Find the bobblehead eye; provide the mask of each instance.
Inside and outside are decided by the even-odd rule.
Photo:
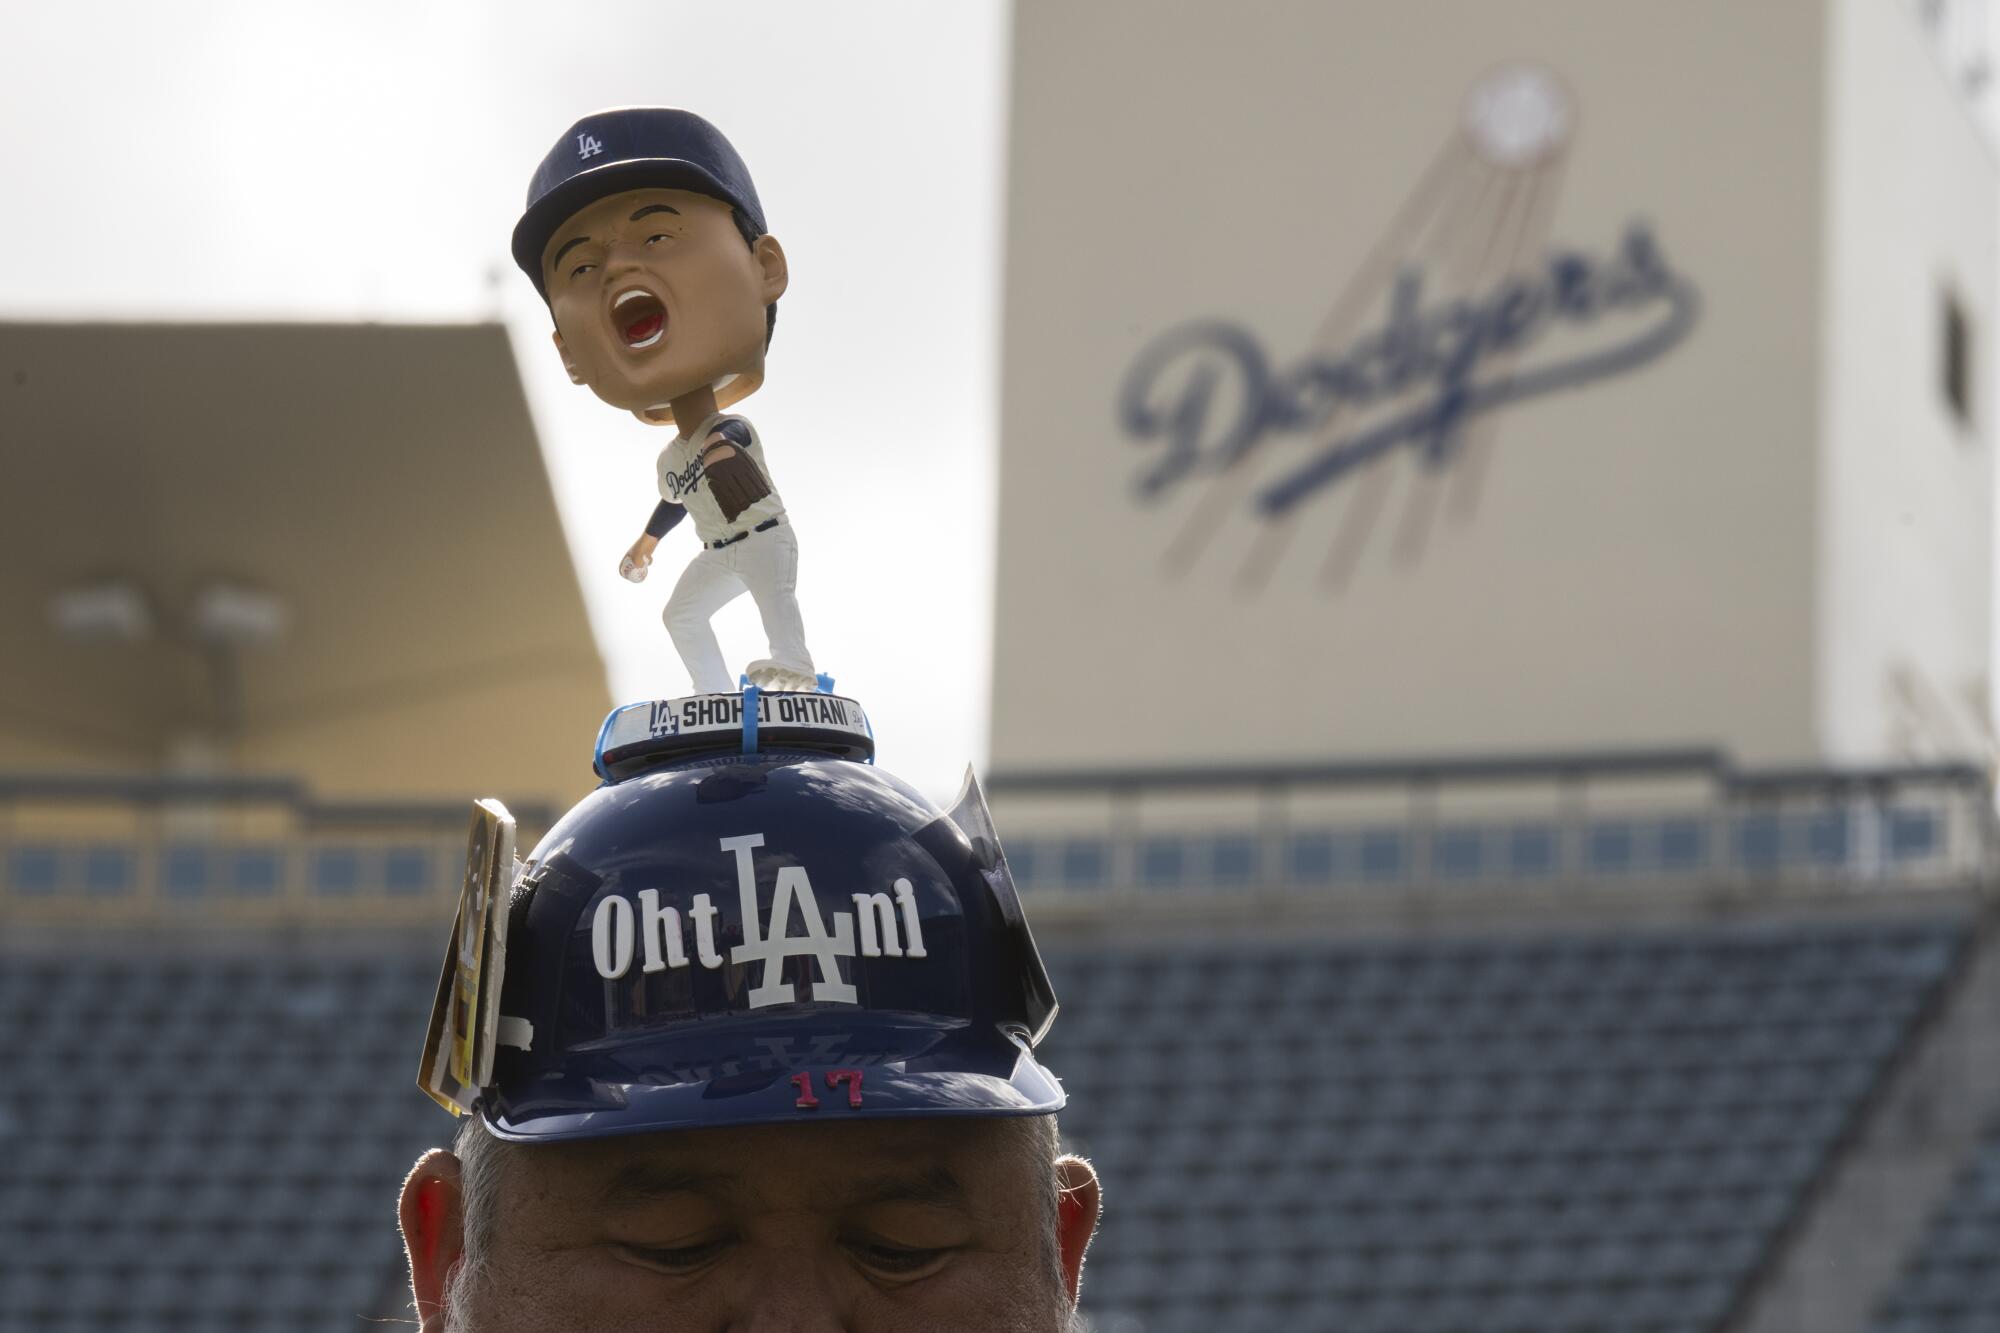
[[[569,276],[573,279],[593,270],[597,267],[594,263],[585,262],[577,265],[570,270]]]
[[[672,238],[672,234],[668,233],[657,233],[648,236],[645,243],[650,246],[657,242]]]

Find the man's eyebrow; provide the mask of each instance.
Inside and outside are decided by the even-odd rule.
[[[652,213],[663,212],[679,215],[679,210],[671,206],[661,203],[654,203],[642,207],[633,213],[629,220],[636,221]]]
[[[590,238],[586,236],[577,236],[564,243],[548,261],[551,268],[555,267],[560,261],[563,255],[575,246],[586,243]]]
[[[889,1177],[862,1185],[855,1192],[852,1202],[860,1206],[897,1202],[908,1202],[946,1206],[961,1205],[967,1201],[967,1192],[955,1175],[947,1168],[938,1167],[920,1174]]]
[[[612,1206],[643,1204],[681,1193],[715,1193],[736,1182],[737,1177],[731,1174],[675,1168],[660,1164],[638,1163],[623,1168],[608,1182],[601,1195],[602,1203]]]

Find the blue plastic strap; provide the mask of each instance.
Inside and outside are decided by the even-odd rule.
[[[745,684],[742,693],[743,702],[742,713],[742,751],[746,756],[758,753],[758,734],[759,690],[757,686]]]
[[[596,739],[593,757],[593,769],[602,780],[609,782],[611,778],[604,761],[604,750],[614,721],[627,705],[622,705],[613,708],[606,716]]]

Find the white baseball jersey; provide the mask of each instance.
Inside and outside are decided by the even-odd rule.
[[[657,467],[659,492],[662,500],[685,507],[704,545],[754,530],[758,524],[784,515],[783,501],[772,482],[755,429],[745,418],[718,412],[703,420],[694,431],[674,437],[659,453]],[[719,431],[762,475],[771,492],[757,500],[732,521],[725,519],[705,482],[701,452]]]

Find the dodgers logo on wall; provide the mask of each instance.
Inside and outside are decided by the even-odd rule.
[[[1309,539],[1321,588],[1342,588],[1378,535],[1393,492],[1403,504],[1390,541],[1403,559],[1421,554],[1441,508],[1464,520],[1473,513],[1505,409],[1543,395],[1590,388],[1643,368],[1681,343],[1696,322],[1699,296],[1650,224],[1636,219],[1594,248],[1550,243],[1550,230],[1575,119],[1573,101],[1553,73],[1520,64],[1490,74],[1471,89],[1458,127],[1327,311],[1303,355],[1276,357],[1249,328],[1223,318],[1198,318],[1167,330],[1142,347],[1119,387],[1116,410],[1123,432],[1146,451],[1133,485],[1142,503],[1195,496],[1176,510],[1162,566],[1183,574],[1208,559],[1218,529],[1248,517],[1257,533],[1234,576],[1240,587],[1255,591]],[[1331,524],[1299,519],[1330,510]],[[1413,484],[1395,486],[1414,466]]]

